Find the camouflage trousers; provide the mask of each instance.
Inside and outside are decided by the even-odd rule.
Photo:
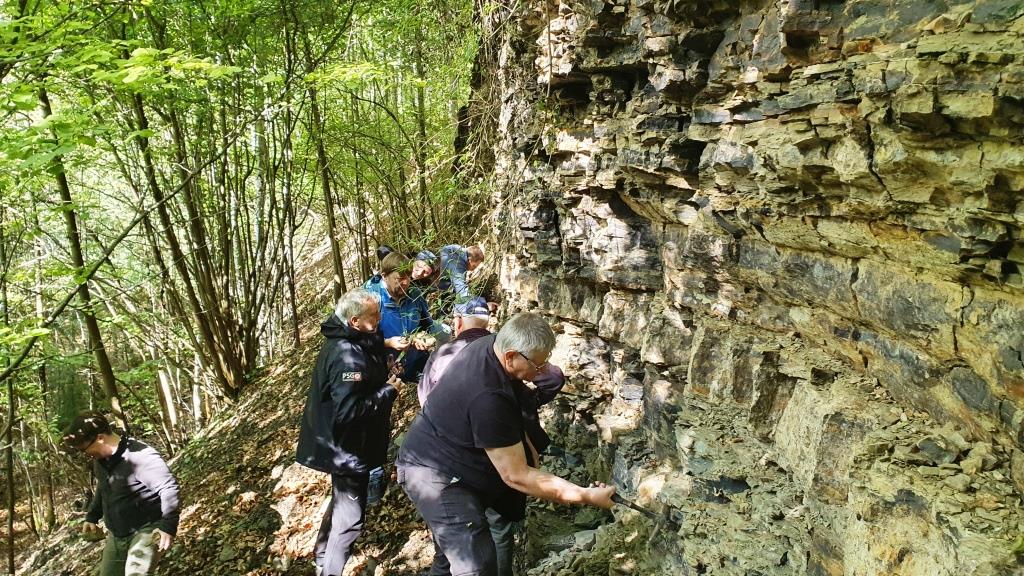
[[[157,549],[159,540],[153,536],[153,531],[157,528],[157,524],[150,524],[140,529],[131,535],[121,538],[108,534],[106,539],[101,561],[97,571],[97,576],[146,576],[151,574],[156,565],[160,555]]]

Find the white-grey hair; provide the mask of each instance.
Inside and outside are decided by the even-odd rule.
[[[496,338],[496,344],[499,350],[504,352],[512,350],[520,352],[529,356],[536,354],[547,354],[555,347],[555,337],[546,320],[538,314],[527,312],[523,312],[515,315],[502,326]]]
[[[489,317],[485,317],[476,315],[456,315],[455,318],[460,318],[465,326],[472,328],[486,328],[489,323]]]
[[[358,288],[349,291],[342,295],[337,302],[335,309],[335,313],[343,322],[347,322],[352,316],[360,316],[367,310],[367,302],[372,301],[374,304],[379,306],[379,296],[369,290],[362,288]]]

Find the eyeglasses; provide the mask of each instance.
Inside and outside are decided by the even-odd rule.
[[[65,440],[64,447],[65,453],[73,457],[88,457],[86,451],[98,440],[98,436],[87,442],[80,444],[74,444]]]
[[[77,446],[74,448],[80,452],[80,453],[85,454],[85,451],[99,440],[99,436],[95,436],[84,446]]]
[[[547,360],[539,365],[534,363],[526,354],[520,351],[516,351],[521,357],[529,363],[532,368],[538,372],[540,372],[550,364]]]

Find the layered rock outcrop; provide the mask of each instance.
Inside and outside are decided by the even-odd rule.
[[[534,509],[529,554],[543,560],[535,574],[1007,574],[1018,570],[1024,483],[1024,86],[1024,5],[1014,0],[960,2],[936,0],[784,1],[595,0],[573,3],[535,1],[503,4],[485,13],[474,133],[493,155],[495,244],[504,252],[500,274],[512,309],[538,309],[556,318],[560,335],[555,357],[572,375],[570,390],[547,414],[559,449],[548,465],[575,476],[611,475],[624,493],[658,513],[654,522],[629,511],[609,525],[590,513],[567,519],[541,506]]]

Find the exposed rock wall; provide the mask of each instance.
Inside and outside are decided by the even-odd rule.
[[[1024,480],[1024,193],[1024,6],[1017,0],[950,3],[942,0],[782,1],[596,0],[566,3],[531,0],[487,9],[480,65],[476,135],[493,154],[495,244],[504,252],[500,273],[512,309],[538,309],[558,318],[557,360],[573,375],[570,391],[547,414],[561,449],[548,465],[578,477],[609,473],[627,494],[659,513],[656,523],[625,512],[608,526],[592,514],[563,519],[544,507],[534,509],[529,554],[546,558],[535,574],[1006,574],[1017,570],[1013,544],[1024,527],[1020,501]]]

